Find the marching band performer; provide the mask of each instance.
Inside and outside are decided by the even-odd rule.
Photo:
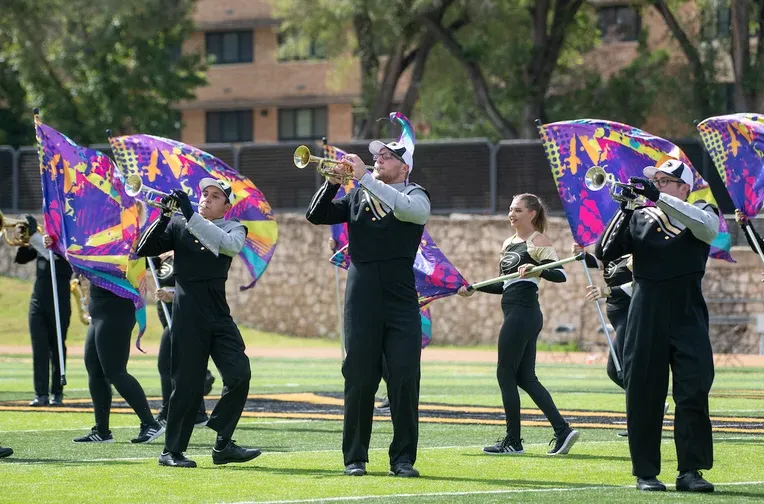
[[[693,174],[688,166],[677,160],[669,160],[657,167],[645,167],[643,177],[630,178],[635,193],[643,196],[657,205],[630,210],[625,203],[608,225],[595,250],[597,258],[606,262],[616,260],[626,254],[633,254],[634,290],[627,321],[624,344],[624,376],[628,433],[633,471],[639,490],[665,491],[666,487],[656,478],[660,474],[662,422],[670,368],[673,376],[673,394],[676,408],[674,432],[679,474],[675,483],[678,491],[711,492],[715,487],[703,478],[699,471],[713,466],[713,444],[708,402],[708,396],[714,376],[713,356],[708,331],[708,313],[701,286],[711,243],[718,233],[719,219],[716,207],[701,201],[691,204],[686,202],[693,183]]]
[[[235,200],[229,183],[212,178],[203,178],[198,185],[202,194],[199,204],[199,213],[195,212],[187,194],[179,189],[162,200],[167,210],[145,231],[136,253],[141,256],[155,256],[174,250],[174,273],[176,288],[173,304],[173,321],[171,331],[171,368],[174,385],[169,402],[164,449],[159,458],[159,465],[175,467],[196,467],[196,463],[182,455],[188,446],[202,396],[208,360],[212,357],[223,378],[224,390],[206,425],[218,433],[212,455],[213,464],[250,461],[261,454],[260,450],[240,447],[231,439],[246,402],[251,376],[250,365],[241,335],[231,316],[225,293],[225,285],[232,260],[243,248],[247,229],[236,219],[223,219]],[[183,216],[173,217],[168,205],[171,201],[177,203]]]
[[[764,241],[753,226],[750,223],[748,218],[740,210],[736,209],[735,212],[735,221],[739,224],[745,235],[747,242],[753,251],[758,254],[756,246],[757,243],[759,247],[764,252]],[[752,241],[751,237],[748,233],[748,228],[751,231],[756,241],[756,244]],[[760,281],[764,282],[764,272],[762,272],[762,280]]]
[[[420,380],[421,326],[413,265],[430,209],[429,194],[420,186],[407,181],[413,166],[414,142],[405,132],[399,141],[386,144],[378,140],[370,143],[369,148],[375,160],[373,173],[368,173],[360,157],[350,153],[344,158],[345,164],[334,167],[337,176],[352,165],[353,176],[360,184],[341,199],[332,201],[340,186],[340,179],[331,175],[314,196],[306,213],[307,220],[315,225],[348,223],[351,262],[348,272],[345,301],[345,328],[347,355],[342,367],[345,384],[344,398],[345,404],[342,446],[346,475],[359,476],[366,474],[375,396],[379,384],[383,355],[389,368],[388,390],[394,434],[389,450],[391,476],[418,477],[420,473],[415,468],[418,440],[418,404]]]
[[[26,229],[30,236],[28,246],[20,246],[15,257],[16,264],[25,264],[36,259],[36,276],[29,307],[29,325],[32,347],[35,399],[30,402],[30,406],[61,406],[63,399],[63,387],[61,383],[61,371],[59,361],[56,322],[49,255],[47,248],[52,242],[49,236],[42,236],[37,231],[38,225],[36,219],[30,215],[26,215],[26,224],[22,223],[16,225]],[[66,360],[66,350],[65,343],[71,316],[71,306],[69,284],[73,269],[64,258],[55,253],[58,297],[64,357]]]
[[[506,434],[494,445],[483,448],[484,453],[494,455],[524,455],[521,436],[519,387],[525,391],[542,411],[554,428],[554,446],[548,455],[566,455],[579,437],[579,432],[571,428],[559,412],[550,394],[539,381],[535,372],[537,338],[543,326],[543,318],[538,300],[538,286],[540,278],[551,282],[560,283],[566,281],[566,274],[561,266],[532,274],[526,274],[527,270],[535,266],[557,261],[558,257],[551,243],[543,234],[546,227],[546,211],[540,199],[535,195],[526,193],[515,196],[510,207],[508,217],[516,234],[504,241],[500,255],[499,267],[501,276],[519,272],[520,278],[482,287],[478,291],[502,295],[501,304],[505,319],[499,334],[497,376],[501,391],[506,420]],[[457,292],[462,296],[471,296],[474,292],[473,288],[464,286]]]
[[[95,425],[88,434],[72,439],[76,443],[97,443],[114,442],[109,426],[110,412],[112,401],[112,385],[131,407],[140,419],[141,424],[138,436],[130,441],[134,443],[149,443],[161,435],[165,429],[154,420],[144,391],[139,382],[126,370],[129,357],[132,332],[136,324],[135,307],[132,300],[120,296],[91,282],[89,292],[89,303],[88,307],[91,319],[87,332],[84,351],[84,359],[88,375],[88,385],[94,408]]]
[[[160,425],[166,426],[167,412],[169,405],[169,400],[172,390],[171,357],[171,351],[170,328],[161,305],[163,302],[172,318],[172,306],[175,289],[173,252],[168,252],[159,257],[149,258],[154,264],[160,288],[156,290],[154,297],[157,302],[157,313],[163,327],[157,361],[162,393],[162,405],[156,419]],[[204,400],[202,398],[194,425],[198,427],[206,425],[209,419],[206,410]],[[209,394],[215,379],[211,372],[207,368],[203,396]]]

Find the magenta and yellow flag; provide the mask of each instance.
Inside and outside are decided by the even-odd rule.
[[[237,218],[248,229],[244,247],[239,256],[244,262],[252,278],[249,284],[241,286],[241,291],[253,287],[267,267],[274,253],[278,236],[277,224],[267,201],[253,182],[234,170],[217,157],[187,144],[173,140],[149,135],[140,134],[109,138],[115,159],[123,176],[138,174],[146,186],[167,193],[177,189],[183,190],[194,200],[200,197],[198,185],[202,178],[211,177],[227,181],[231,186],[235,201],[226,218]]]
[[[35,117],[43,198],[43,210],[46,233],[54,239],[53,251],[67,259],[74,270],[88,278],[91,283],[134,302],[139,333],[136,345],[140,350],[140,341],[146,326],[145,296],[146,290],[146,259],[135,256],[132,251],[139,237],[139,223],[141,207],[125,193],[112,160],[101,152],[80,146],[55,129],[42,123]]]

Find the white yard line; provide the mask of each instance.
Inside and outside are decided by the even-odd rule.
[[[332,502],[344,502],[361,501],[375,499],[440,497],[461,496],[536,493],[566,492],[600,490],[634,490],[634,485],[627,486],[600,486],[578,487],[538,488],[495,490],[449,492],[411,493],[370,495],[358,496],[334,497],[312,499],[257,501],[242,501],[230,504],[290,504]],[[764,484],[764,480],[743,482],[715,483],[715,486],[733,486],[756,485]],[[673,487],[673,484],[667,484],[666,487]]]

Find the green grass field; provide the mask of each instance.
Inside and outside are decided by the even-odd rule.
[[[0,502],[199,502],[222,503],[247,502],[493,502],[654,502],[658,500],[697,502],[760,502],[764,497],[764,433],[720,432],[715,433],[715,468],[704,475],[717,485],[717,493],[708,496],[676,494],[671,487],[666,495],[639,494],[633,487],[627,441],[615,435],[615,428],[582,428],[582,437],[568,456],[546,457],[552,430],[547,426],[526,425],[522,428],[526,455],[515,457],[482,456],[480,448],[503,434],[501,425],[425,423],[420,424],[419,480],[388,478],[387,447],[392,437],[391,424],[385,419],[375,422],[368,477],[353,478],[342,476],[341,422],[290,418],[268,413],[242,419],[235,437],[240,445],[260,447],[265,453],[253,462],[238,466],[213,466],[209,452],[215,435],[207,428],[196,429],[187,454],[199,463],[198,469],[182,470],[159,467],[156,460],[161,448],[161,438],[148,445],[133,445],[128,441],[138,432],[138,417],[117,407],[122,400],[115,394],[115,411],[111,421],[116,443],[93,446],[74,445],[70,439],[87,431],[93,424],[92,412],[7,411],[9,402],[32,399],[30,355],[0,355],[0,441],[0,445],[14,448],[14,456],[0,460]],[[422,403],[498,407],[501,403],[493,365],[452,362],[422,364]],[[252,359],[251,394],[341,393],[343,385],[338,360],[260,359]],[[607,379],[603,366],[540,365],[537,373],[562,409],[623,412],[623,393]],[[764,419],[764,368],[718,368],[711,400],[712,415]],[[1,345],[27,345],[26,308],[30,285],[0,278]],[[133,353],[128,369],[138,378],[151,398],[160,396],[155,357]],[[73,356],[68,363],[66,401],[89,398],[86,374],[81,356]],[[338,345],[333,341],[303,340],[245,330],[248,346]],[[664,432],[662,480],[673,484],[676,463],[671,430]],[[73,349],[83,342],[74,333],[69,344]],[[527,396],[522,394],[523,408],[535,408]],[[217,379],[210,400],[220,392],[221,382]],[[585,418],[570,417],[574,426]]]

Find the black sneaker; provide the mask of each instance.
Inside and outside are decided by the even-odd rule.
[[[53,394],[53,398],[50,401],[50,406],[62,406],[63,404],[63,394],[61,393],[56,393],[58,394]]]
[[[83,436],[73,439],[73,443],[111,443],[114,441],[110,430],[106,434],[99,433],[96,427],[93,427],[89,433]]]
[[[484,447],[483,452],[487,454],[496,455],[521,455],[525,453],[522,444],[522,439],[515,441],[513,441],[508,434],[503,438],[499,439],[495,445]]]
[[[628,437],[628,431],[624,430],[626,431],[619,431],[617,434],[617,436],[622,437]]]
[[[389,413],[390,411],[390,402],[388,397],[386,396],[376,408],[379,412],[385,413]]]
[[[4,458],[9,456],[13,454],[14,453],[12,449],[7,447],[0,447],[0,458]]]
[[[696,470],[681,473],[676,480],[676,490],[682,492],[690,492],[709,493],[714,491],[714,485],[704,479],[701,472]]]
[[[29,406],[36,407],[41,407],[48,406],[49,404],[49,396],[47,395],[36,395],[34,400],[32,400],[29,404]]]
[[[155,419],[156,422],[162,427],[166,428],[167,421],[167,417],[166,410],[161,408]]]
[[[572,429],[568,426],[562,434],[555,434],[555,437],[550,441],[549,445],[554,444],[554,448],[547,453],[549,455],[562,455],[567,454],[580,436],[577,430]]]
[[[218,465],[230,463],[243,463],[252,460],[260,455],[261,451],[258,449],[252,449],[240,447],[236,445],[234,440],[231,440],[226,447],[220,450],[213,448],[212,453],[213,464]]]
[[[209,370],[207,370],[206,373],[203,392],[203,396],[207,396],[211,391],[213,385],[215,381],[215,378]]]
[[[158,464],[162,466],[174,467],[191,468],[197,467],[196,462],[187,458],[181,453],[175,453],[166,451],[162,451],[158,460]]]
[[[148,443],[154,440],[163,434],[166,428],[157,423],[152,424],[141,424],[140,430],[138,436],[130,441],[132,443]]]

